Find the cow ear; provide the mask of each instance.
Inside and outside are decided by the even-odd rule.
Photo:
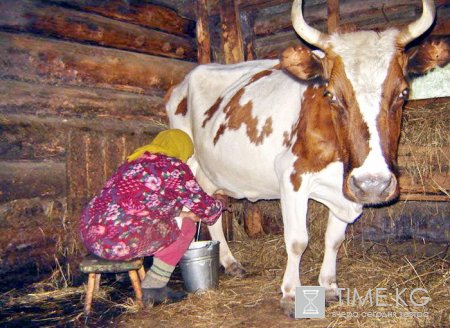
[[[450,36],[442,36],[440,37],[435,37],[431,38],[419,46],[412,48],[406,52],[407,60],[408,60],[407,69],[408,73],[416,75],[422,75],[437,67],[443,67],[450,62]]]
[[[309,49],[305,47],[299,46],[292,46],[283,51],[280,60],[282,68],[293,75],[302,80],[309,80],[314,78],[323,77],[324,71],[321,59],[316,55]]]

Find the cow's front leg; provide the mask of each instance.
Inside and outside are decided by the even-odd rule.
[[[347,224],[339,219],[329,211],[329,214],[327,228],[325,236],[325,248],[324,257],[319,277],[319,282],[320,286],[325,287],[326,294],[326,298],[328,301],[335,300],[338,296],[338,288],[336,280],[336,264],[338,251],[345,238],[345,233]]]
[[[295,315],[295,291],[296,287],[300,286],[299,268],[301,257],[307,246],[308,242],[308,235],[306,222],[307,206],[307,199],[300,200],[296,199],[293,194],[292,196],[281,200],[283,214],[284,228],[284,233],[287,256],[287,264],[282,283],[281,290],[283,295],[280,304],[284,313],[292,317]]]
[[[214,225],[208,227],[212,240],[216,240],[220,242],[220,261],[221,265],[225,268],[225,273],[229,275],[239,277],[241,278],[245,276],[246,272],[242,265],[235,259],[230,250],[227,242],[224,235],[222,224],[222,214],[221,216]]]

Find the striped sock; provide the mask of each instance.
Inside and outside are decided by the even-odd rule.
[[[168,264],[155,257],[154,257],[153,261],[153,265],[151,267],[147,272],[143,281],[142,282],[142,288],[161,288],[167,285],[173,271],[174,271],[175,267]]]

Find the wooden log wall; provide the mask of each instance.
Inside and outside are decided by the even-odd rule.
[[[54,0],[6,0],[0,2],[0,120],[0,251],[1,275],[32,267],[41,271],[55,264],[55,256],[61,260],[61,254],[69,255],[76,248],[72,242],[78,235],[76,227],[81,209],[87,201],[99,190],[106,179],[134,148],[150,141],[155,134],[167,126],[163,97],[168,88],[178,83],[197,63],[197,50],[194,20],[182,17],[170,8],[136,1],[115,0],[104,2],[85,0],[58,1]],[[27,250],[32,250],[28,259],[21,258]]]

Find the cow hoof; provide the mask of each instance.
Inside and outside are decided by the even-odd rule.
[[[330,302],[334,302],[338,300],[339,299],[338,294],[338,289],[336,288],[327,288],[325,291],[325,298],[327,303]]]
[[[243,278],[246,276],[247,272],[239,262],[232,262],[225,270],[225,272],[226,274],[234,277]]]
[[[280,306],[284,314],[292,318],[295,318],[295,299],[292,297],[282,297],[280,301]]]

